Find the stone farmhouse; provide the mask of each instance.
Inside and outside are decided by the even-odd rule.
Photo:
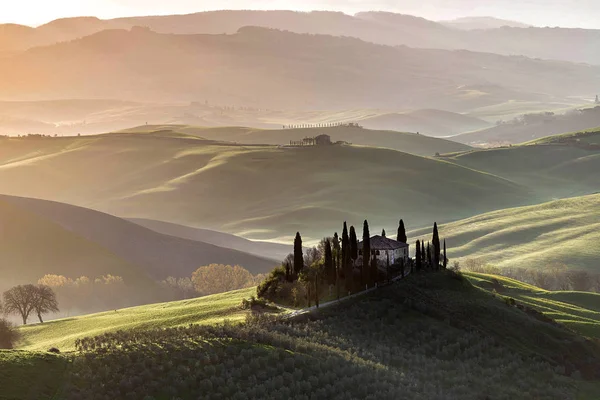
[[[376,236],[371,237],[370,241],[371,251],[371,259],[374,255],[376,257],[380,268],[387,268],[388,264],[390,266],[403,263],[406,265],[409,261],[409,245],[383,236],[376,235]],[[359,255],[359,261],[357,261],[357,265],[361,265],[363,254],[363,243],[362,241],[358,243]]]

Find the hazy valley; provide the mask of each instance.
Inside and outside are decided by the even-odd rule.
[[[490,16],[474,15],[498,5],[453,3],[463,14],[455,18],[432,0],[422,3],[439,17],[427,19],[397,12],[401,4],[379,11],[332,11],[212,11],[174,15],[175,5],[153,0],[140,4],[100,1],[76,5],[107,17],[63,18],[35,26],[13,12],[28,6],[16,3],[0,11],[0,400],[66,399],[277,399],[594,400],[600,396],[600,137],[600,29],[545,27],[563,3],[514,5]],[[40,15],[73,14],[63,0],[50,4],[32,1]],[[11,19],[24,24],[1,24]]]

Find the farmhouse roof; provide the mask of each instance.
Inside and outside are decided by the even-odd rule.
[[[370,244],[371,250],[395,250],[401,248],[409,247],[409,245],[383,236],[376,235],[370,238]],[[359,242],[358,246],[361,250],[363,246],[363,242]]]

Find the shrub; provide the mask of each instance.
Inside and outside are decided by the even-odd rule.
[[[18,331],[15,328],[13,324],[8,321],[4,319],[0,319],[0,349],[10,349],[14,348],[15,343],[19,340],[20,336]]]
[[[53,347],[48,350],[48,353],[59,354],[61,353],[59,349],[54,347]]]

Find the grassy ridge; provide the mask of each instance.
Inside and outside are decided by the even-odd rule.
[[[564,264],[570,268],[596,270],[599,266],[600,248],[596,245],[600,240],[600,195],[591,195],[555,201],[534,206],[515,208],[497,211],[440,226],[440,236],[447,239],[449,257],[453,259],[480,258],[493,265],[500,267],[545,268],[553,264]],[[430,240],[430,233],[422,230],[413,232],[411,236],[425,235],[426,240]]]
[[[260,129],[241,127],[221,127],[217,128],[182,125],[161,125],[145,126],[147,125],[121,131],[132,133],[151,133],[155,131],[193,135],[212,140],[217,140],[235,142],[247,144],[266,144],[287,145],[291,141],[297,141],[307,137],[312,137],[322,134],[329,134],[333,141],[344,141],[359,145],[389,148],[412,154],[426,156],[433,156],[437,153],[449,153],[470,150],[470,146],[444,139],[431,137],[414,133],[399,132],[390,130],[376,130],[340,127],[289,129]]]
[[[72,351],[76,340],[91,336],[96,336],[121,330],[144,330],[183,326],[191,324],[211,324],[222,322],[226,319],[233,321],[240,321],[245,318],[246,312],[240,309],[241,300],[255,294],[256,288],[250,288],[196,299],[136,307],[73,318],[69,318],[40,324],[21,327],[20,331],[23,336],[18,349],[43,351],[55,346],[64,351]]]
[[[440,221],[467,217],[471,214],[531,202],[529,190],[500,178],[447,162],[386,149],[352,146],[339,146],[315,148],[283,148],[261,145],[231,145],[163,132],[156,133],[104,135],[83,138],[31,139],[10,139],[4,142],[0,154],[0,193],[49,199],[100,210],[119,216],[155,219],[228,232],[254,239],[277,239],[290,243],[292,234],[300,230],[306,238],[317,240],[337,229],[344,220],[357,225],[367,218],[375,225],[384,226],[404,215],[410,215],[412,226],[429,225],[432,219]]]
[[[38,215],[23,209],[3,199],[0,199],[0,219],[2,223],[2,231],[7,234],[0,233],[0,272],[3,276],[3,280],[0,284],[0,289],[5,289],[12,284],[35,282],[46,274],[51,273],[58,273],[73,277],[78,277],[82,275],[81,265],[86,264],[85,273],[93,278],[108,274],[119,275],[128,281],[144,282],[145,273],[138,267],[115,255],[105,248]],[[152,287],[148,279],[147,284]]]
[[[547,291],[512,279],[494,275],[475,273],[467,273],[465,274],[474,285],[487,290],[495,290],[499,295],[514,298],[517,302],[538,310],[547,316],[584,336],[600,339],[600,294],[584,292],[556,291]]]

